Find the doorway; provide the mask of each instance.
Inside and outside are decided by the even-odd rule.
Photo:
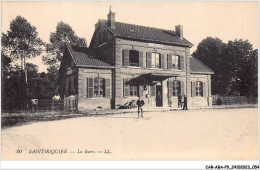
[[[160,85],[156,85],[156,106],[162,106],[162,86]]]

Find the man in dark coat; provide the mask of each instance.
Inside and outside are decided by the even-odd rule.
[[[184,101],[183,110],[188,110],[187,105],[187,96],[184,95]]]
[[[142,106],[144,105],[144,101],[140,99],[140,95],[138,101],[137,99],[138,113],[138,117],[139,119],[139,114],[141,111],[141,116],[143,119],[143,111]]]

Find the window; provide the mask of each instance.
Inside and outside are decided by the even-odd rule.
[[[152,53],[152,60],[151,67],[154,68],[161,68],[161,57],[159,53]]]
[[[134,66],[139,67],[139,52],[135,50],[129,50],[129,66]]]
[[[130,96],[138,96],[138,87],[136,86],[130,86]]]
[[[203,96],[203,83],[199,81],[195,82],[196,84],[195,83],[196,90],[195,88],[196,92],[196,96]]]
[[[94,97],[104,97],[104,80],[105,79],[96,77],[95,79],[94,77]]]
[[[172,55],[172,64],[173,68],[178,69],[180,69],[180,57],[178,56]]]
[[[175,80],[174,82],[173,80],[173,96],[178,96],[179,95],[181,91],[180,86],[180,81]]]

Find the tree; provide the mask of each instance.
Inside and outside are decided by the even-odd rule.
[[[196,51],[192,54],[192,56],[198,59],[207,66],[214,71],[214,75],[212,75],[212,94],[225,94],[227,85],[228,80],[229,81],[227,65],[229,62],[229,58],[225,56],[226,44],[224,43],[218,38],[206,37],[208,38],[203,39],[199,44]]]
[[[21,70],[20,83],[18,84],[20,87],[18,91],[19,91],[19,96],[23,98],[27,96],[26,95],[24,89],[24,83],[27,79],[26,72],[26,59],[29,58],[33,58],[41,54],[42,50],[42,47],[44,44],[40,38],[38,37],[38,33],[35,26],[33,26],[24,18],[20,16],[17,16],[16,18],[11,21],[9,30],[8,30],[6,34],[2,32],[2,50],[5,49],[5,55],[10,56],[11,60],[15,61],[16,60],[20,59],[21,61]]]
[[[247,40],[237,39],[233,41],[229,41],[227,47],[227,55],[231,58],[233,62],[230,66],[230,69],[233,70],[232,76],[233,80],[233,83],[231,83],[229,91],[230,94],[236,94],[249,96],[251,95],[256,96],[258,92],[254,89],[257,89],[257,56],[258,58],[257,50],[253,50],[252,44]]]
[[[59,86],[60,86],[59,82],[61,82],[60,70],[60,63],[62,59],[64,51],[65,51],[65,43],[69,43],[75,46],[82,47],[87,47],[87,44],[85,38],[81,38],[77,36],[71,26],[61,21],[57,24],[56,31],[51,33],[50,36],[50,43],[46,45],[46,50],[47,54],[46,55],[42,57],[44,64],[49,65],[48,72],[47,74],[54,84],[51,84],[56,86],[55,91],[55,95],[59,90]]]
[[[196,51],[191,55],[197,58],[214,71],[214,75],[212,75],[212,94],[235,95],[243,95],[255,97],[257,96],[257,61],[258,55],[257,50],[253,50],[252,45],[248,40],[244,40],[240,39],[238,40],[230,41],[226,44],[217,38],[208,37],[199,44]]]
[[[87,46],[85,38],[81,38],[76,35],[74,31],[70,25],[65,23],[61,21],[61,22],[58,23],[56,27],[56,31],[51,33],[50,36],[50,43],[46,45],[46,49],[47,55],[43,56],[42,60],[43,60],[46,65],[55,65],[58,69],[59,67],[60,62],[62,59],[63,53],[65,49],[65,43],[68,42],[73,45],[81,47],[85,47]]]
[[[24,18],[20,16],[18,16],[13,20],[11,21],[10,26],[10,30],[6,32],[8,33],[6,34],[2,33],[2,45],[6,48],[7,48],[9,53],[13,60],[21,59],[21,68],[23,71],[25,64],[26,57],[27,58],[33,58],[41,54],[42,51],[42,47],[44,44],[40,38],[38,37],[38,33],[35,26],[33,26]]]

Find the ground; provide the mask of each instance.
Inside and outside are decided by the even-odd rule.
[[[43,160],[254,160],[258,159],[257,155],[258,149],[258,117],[257,108],[241,108],[239,109],[212,109],[198,110],[178,111],[156,112],[144,112],[144,118],[137,118],[137,114],[132,113],[90,117],[83,117],[60,120],[41,122],[34,122],[30,124],[20,126],[10,127],[2,129],[2,160],[22,160],[27,159],[34,160],[38,159]],[[67,153],[59,154],[35,153],[37,149],[67,149]],[[81,150],[83,153],[76,153]]]

